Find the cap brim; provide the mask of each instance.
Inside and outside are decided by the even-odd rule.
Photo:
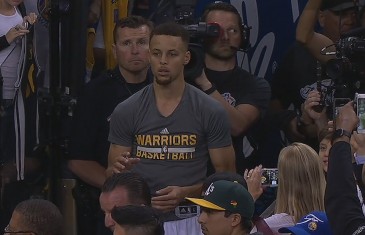
[[[350,2],[346,2],[341,4],[340,4],[334,7],[330,8],[330,10],[335,11],[340,11],[352,8],[357,7],[354,3]]]
[[[310,235],[309,233],[302,229],[297,227],[288,227],[286,228],[281,228],[278,230],[280,234],[281,233],[294,233],[296,235]]]
[[[190,201],[200,206],[207,208],[216,210],[220,210],[224,211],[227,210],[219,206],[204,199],[192,198],[185,198],[185,199]]]

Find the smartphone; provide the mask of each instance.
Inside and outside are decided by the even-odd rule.
[[[335,124],[336,117],[338,116],[339,112],[339,108],[345,105],[352,100],[349,98],[334,98],[333,103],[333,111],[332,109],[333,113],[332,116],[334,128],[335,128],[336,125]]]
[[[356,94],[356,107],[357,115],[359,119],[359,124],[357,128],[357,132],[360,133],[365,133],[365,94]]]
[[[262,172],[261,182],[263,186],[276,187],[278,186],[278,169],[276,168],[264,168],[263,167]]]

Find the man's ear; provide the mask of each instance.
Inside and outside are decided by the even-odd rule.
[[[241,222],[242,218],[240,214],[232,214],[232,220],[231,224],[233,228],[234,227],[239,226],[239,225]]]
[[[191,54],[189,50],[185,53],[184,64],[184,65],[188,64],[190,60],[191,56]]]

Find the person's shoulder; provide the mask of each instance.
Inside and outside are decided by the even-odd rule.
[[[134,108],[138,108],[142,106],[139,104],[150,101],[151,93],[152,91],[153,93],[152,84],[150,84],[138,91],[122,102],[118,104],[115,110],[123,110],[127,109],[130,110]]]
[[[187,86],[186,84],[188,91],[190,97],[191,95],[191,101],[197,109],[202,110],[214,112],[214,111],[219,112],[225,112],[225,111],[222,105],[216,100],[212,97],[206,94],[202,91],[194,86],[187,83]]]
[[[203,92],[203,91],[194,86],[190,84],[186,83],[186,88],[188,89],[188,93],[192,96],[193,96],[194,102],[200,103],[209,102],[216,102],[216,100]]]
[[[294,224],[293,217],[286,213],[277,213],[279,214],[275,214],[269,217],[264,219],[267,224],[271,227],[278,227],[293,226]]]

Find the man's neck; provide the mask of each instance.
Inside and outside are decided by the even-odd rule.
[[[225,60],[218,59],[207,54],[205,56],[205,64],[207,68],[216,71],[223,71],[232,70],[236,65],[236,57],[233,57],[229,59]]]
[[[141,83],[145,81],[146,80],[148,68],[145,69],[139,72],[131,72],[126,70],[119,67],[119,70],[121,74],[127,83],[132,83],[130,84],[137,83]]]
[[[169,101],[176,100],[180,100],[182,96],[186,85],[184,80],[176,80],[171,83],[172,84],[166,85],[161,85],[157,83],[154,81],[153,85],[154,87],[156,99],[163,100],[171,100]]]
[[[175,81],[168,85],[160,85],[155,82],[153,84],[157,108],[162,116],[167,117],[171,115],[175,110],[179,104],[182,98],[184,91],[186,85],[184,80],[179,81],[175,80]]]

